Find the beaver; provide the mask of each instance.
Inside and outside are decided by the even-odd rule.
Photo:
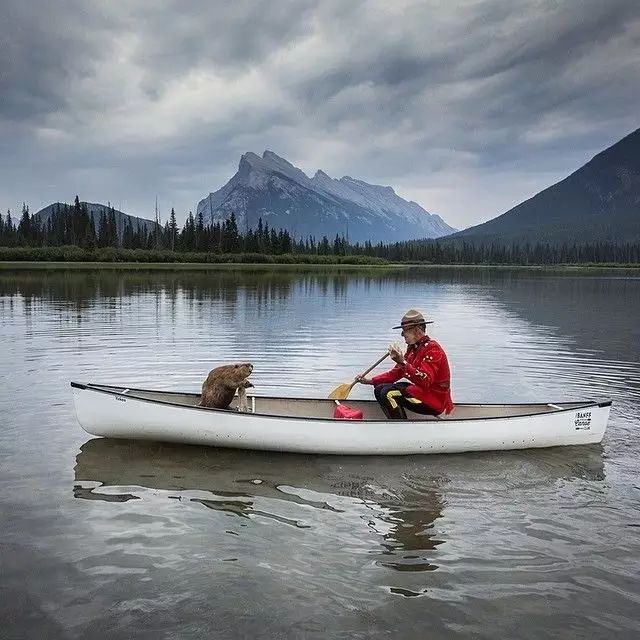
[[[239,364],[225,365],[212,369],[208,375],[202,386],[202,393],[199,406],[227,409],[232,401],[237,390],[241,391],[246,403],[246,395],[243,391],[249,387],[253,387],[252,383],[247,380],[248,376],[252,374],[253,366],[251,363],[237,363]]]

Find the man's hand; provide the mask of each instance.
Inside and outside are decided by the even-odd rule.
[[[372,385],[373,383],[371,379],[369,378],[364,377],[364,376],[360,374],[355,377],[354,382],[367,385]]]
[[[389,354],[392,360],[398,364],[402,366],[405,362],[404,356],[400,349],[397,345],[390,345],[389,350]]]

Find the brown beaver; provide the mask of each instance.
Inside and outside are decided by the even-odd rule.
[[[234,397],[237,390],[243,390],[249,387],[253,387],[252,383],[248,381],[248,377],[252,372],[254,366],[250,363],[237,363],[239,364],[225,365],[212,369],[208,375],[202,386],[202,391],[201,400],[199,406],[224,409],[228,408]]]

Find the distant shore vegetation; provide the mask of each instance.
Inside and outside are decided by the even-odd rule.
[[[640,264],[640,244],[618,244],[603,242],[590,244],[512,243],[473,243],[450,239],[398,242],[389,244],[349,243],[345,237],[293,238],[287,230],[271,228],[260,219],[256,228],[240,232],[233,212],[224,222],[207,225],[200,214],[196,219],[190,212],[181,230],[178,226],[173,208],[166,224],[133,225],[131,218],[118,230],[114,209],[103,212],[96,220],[76,196],[74,205],[59,205],[43,225],[24,205],[20,218],[15,223],[9,211],[5,216],[0,215],[0,261],[23,262],[189,263],[308,264],[381,265],[396,263],[447,265],[614,265],[636,266]]]
[[[282,253],[278,254],[256,253],[210,253],[148,249],[100,248],[84,248],[76,246],[36,247],[0,247],[0,261],[20,262],[24,261],[37,262],[64,262],[145,263],[166,264],[170,263],[219,264],[287,264],[388,265],[392,263],[382,258],[361,255],[305,254]]]

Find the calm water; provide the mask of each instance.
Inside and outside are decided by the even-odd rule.
[[[632,638],[640,635],[640,273],[539,274],[532,271],[453,270],[309,272],[275,271],[174,272],[0,271],[0,638],[440,638]],[[225,362],[252,360],[257,393],[323,396],[372,362],[399,336],[389,328],[413,305],[436,317],[434,333],[448,351],[453,370],[454,397],[459,401],[556,401],[579,398],[612,398],[615,404],[603,445],[538,451],[396,458],[287,455],[92,439],[75,422],[68,383],[73,380],[195,391],[210,368]],[[353,397],[368,397],[371,388],[359,387]]]

